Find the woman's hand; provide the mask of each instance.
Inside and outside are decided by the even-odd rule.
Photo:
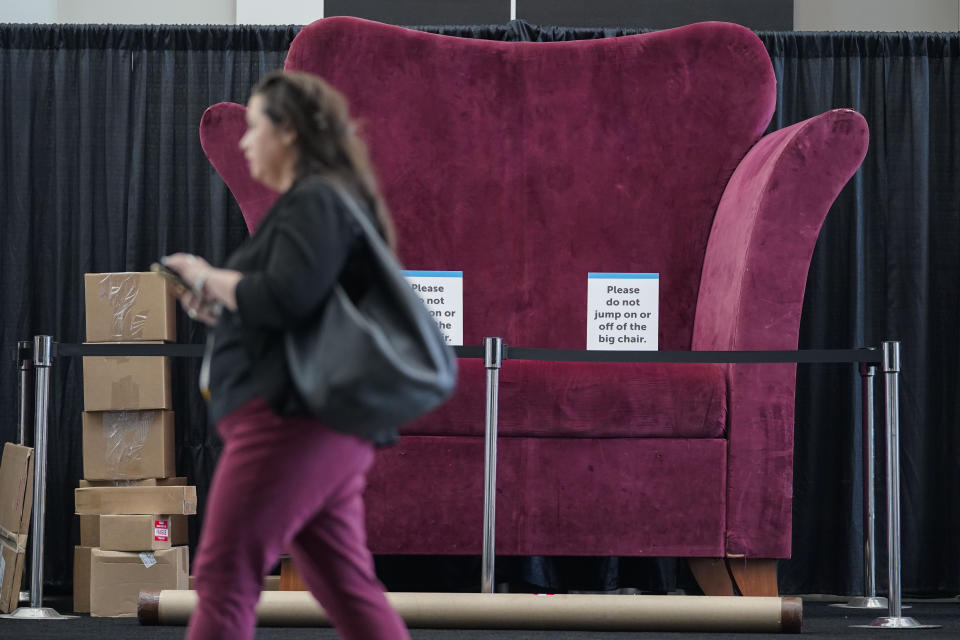
[[[182,305],[192,319],[199,320],[209,325],[216,325],[220,305],[234,312],[237,308],[236,297],[236,285],[243,277],[241,272],[231,270],[214,268],[203,258],[184,253],[177,253],[162,259],[163,264],[180,274],[193,290],[178,294]]]
[[[193,320],[202,322],[209,326],[216,326],[218,322],[221,308],[218,303],[205,300],[201,298],[191,291],[187,291],[179,295],[179,299],[188,316]]]

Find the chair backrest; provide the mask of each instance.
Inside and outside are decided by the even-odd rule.
[[[559,43],[509,43],[442,36],[351,18],[328,18],[304,27],[291,46],[285,68],[316,72],[345,94],[361,124],[398,230],[400,258],[409,269],[464,271],[465,344],[477,344],[484,335],[500,335],[515,346],[585,348],[587,272],[660,272],[660,349],[689,349],[704,254],[714,215],[726,184],[737,165],[767,127],[775,106],[775,80],[770,59],[761,41],[748,29],[728,23],[704,23],[643,35]]]

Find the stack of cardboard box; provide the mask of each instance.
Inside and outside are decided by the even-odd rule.
[[[169,361],[165,356],[141,357],[83,357],[84,402],[82,443],[84,478],[75,492],[76,512],[80,517],[81,543],[74,551],[74,609],[96,616],[135,616],[141,589],[186,589],[189,577],[186,515],[196,513],[196,487],[186,485],[186,479],[175,477],[175,449]],[[156,273],[113,273],[85,275],[87,343],[162,343],[175,341],[175,301],[168,283]]]

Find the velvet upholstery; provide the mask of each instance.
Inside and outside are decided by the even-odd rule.
[[[512,359],[499,374],[499,393],[498,434],[503,436],[578,437],[600,438],[623,437],[717,438],[723,436],[726,422],[726,377],[719,365],[689,365],[681,367],[665,364],[600,363],[545,363]],[[486,375],[481,359],[460,360],[458,387],[452,400],[424,418],[405,426],[402,433],[421,435],[484,435]]]
[[[701,24],[663,32],[601,40],[555,43],[506,43],[441,36],[339,16],[306,25],[291,45],[285,68],[316,71],[349,97],[352,111],[361,120],[387,201],[395,215],[401,260],[409,269],[464,271],[464,342],[477,345],[485,335],[501,335],[515,345],[583,349],[586,335],[586,273],[591,270],[660,272],[660,349],[689,349],[703,256],[713,217],[726,183],[741,158],[763,132],[775,107],[775,78],[764,46],[749,30],[730,24]],[[254,228],[270,202],[243,200],[249,180],[233,140],[241,135],[242,112],[232,106],[208,111],[200,129],[204,148],[238,199],[249,225]],[[227,134],[211,145],[212,120],[231,121]]]
[[[220,103],[214,107],[206,110],[201,120],[200,137],[202,148],[210,161],[224,179],[241,208],[249,231],[253,234],[257,226],[279,194],[257,182],[250,177],[246,161],[239,148],[239,143],[246,130],[246,107],[230,103]]]
[[[346,94],[361,124],[397,227],[401,260],[411,269],[464,271],[464,344],[496,334],[517,347],[584,348],[587,271],[660,272],[660,349],[795,349],[806,273],[820,226],[835,196],[862,161],[868,137],[862,117],[847,110],[833,111],[762,138],[775,106],[775,77],[763,44],[747,29],[727,23],[705,23],[643,35],[559,43],[504,43],[441,36],[340,16],[305,26],[291,45],[285,68],[316,72]],[[634,365],[507,361],[501,373],[498,547],[501,553],[788,557],[790,550],[794,366]],[[478,361],[463,361],[461,381],[451,403],[406,429],[399,447],[380,453],[367,494],[370,543],[375,552],[475,553],[480,545],[484,373]],[[244,107],[222,103],[209,108],[199,128],[204,150],[235,196],[252,233],[276,195],[253,185],[236,145],[243,131]]]
[[[819,231],[830,205],[861,163],[867,151],[868,135],[865,119],[853,110],[837,109],[765,136],[744,158],[727,187],[716,215],[705,259],[692,348],[702,350],[796,349],[807,273]],[[781,532],[790,531],[792,518],[793,441],[795,384],[795,365],[730,365],[728,374],[730,402],[727,554],[760,557],[789,557],[791,540]]]
[[[495,540],[497,553],[512,555],[583,555],[722,556],[723,548],[726,441],[722,439],[605,438],[530,438],[503,438],[498,445],[497,503]],[[483,437],[459,437],[404,436],[396,447],[380,451],[366,490],[368,541],[373,553],[454,554],[479,554],[482,548],[483,492]]]

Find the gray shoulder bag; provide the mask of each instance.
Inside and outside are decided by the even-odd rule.
[[[443,403],[453,391],[456,381],[456,357],[429,312],[404,277],[398,262],[358,203],[338,185],[333,186],[362,230],[363,240],[370,248],[374,276],[364,297],[355,305],[338,282],[317,319],[300,329],[286,332],[285,347],[290,374],[296,388],[312,415],[333,429],[373,439],[386,428],[394,428],[425,414]]]

